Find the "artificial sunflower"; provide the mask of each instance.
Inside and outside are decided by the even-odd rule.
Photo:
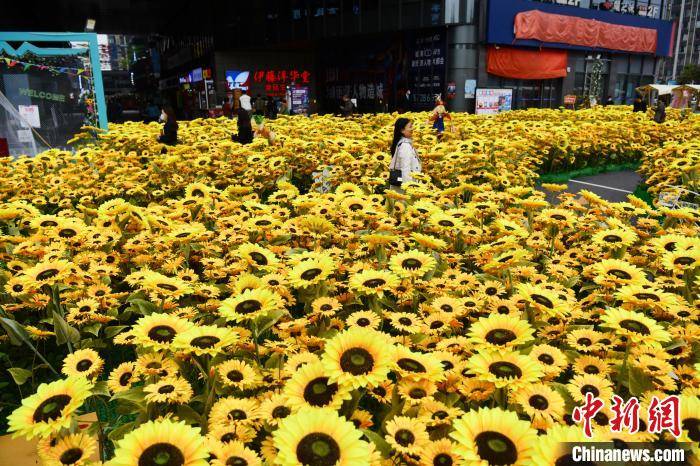
[[[237,321],[242,321],[254,319],[257,317],[282,308],[283,304],[281,297],[276,293],[270,290],[263,288],[246,290],[234,297],[229,298],[223,301],[219,309],[219,313],[228,320]]]
[[[464,464],[471,464],[480,466],[497,465],[530,465],[533,452],[533,447],[537,437],[537,432],[531,428],[528,422],[520,420],[515,412],[498,409],[481,408],[483,409],[468,412],[453,424],[455,430],[449,435],[458,443],[455,452],[462,457]]]
[[[64,360],[62,371],[66,376],[81,376],[92,379],[98,376],[101,372],[104,363],[97,352],[91,349],[80,349],[68,355]]]
[[[207,466],[208,451],[206,447],[205,439],[200,434],[198,428],[189,426],[182,422],[178,422],[168,419],[163,419],[155,421],[150,421],[127,433],[118,443],[116,447],[114,457],[109,464],[116,466]]]
[[[647,344],[653,343],[657,344],[670,341],[671,337],[669,333],[660,325],[652,319],[645,316],[644,314],[628,310],[616,308],[617,309],[607,309],[601,319],[601,325],[629,338],[632,342],[639,343],[643,342]]]
[[[149,384],[144,387],[145,397],[146,401],[150,403],[162,403],[179,404],[186,403],[192,398],[193,394],[192,388],[186,379],[179,377],[165,377],[154,383]]]
[[[482,380],[494,383],[498,388],[507,387],[511,390],[516,390],[536,381],[544,375],[543,369],[541,364],[529,357],[510,350],[484,350],[475,354],[468,359],[467,367]]]
[[[89,464],[93,455],[97,448],[97,441],[92,437],[83,432],[75,434],[70,434],[57,439],[48,449],[43,455],[44,463],[47,466],[81,466]]]
[[[354,388],[364,387],[368,385],[375,385],[385,379],[389,372],[393,361],[393,347],[387,340],[386,335],[372,330],[356,327],[340,333],[326,343],[322,361],[331,381],[341,384],[347,384]]]
[[[70,377],[50,383],[39,385],[36,393],[22,400],[22,405],[11,413],[8,417],[8,431],[13,433],[13,437],[23,436],[28,439],[36,437],[46,437],[59,431],[70,427],[75,412],[90,395],[92,385],[85,377]]]
[[[274,446],[278,451],[276,463],[282,466],[295,466],[299,465],[320,466],[330,465],[341,466],[369,466],[370,449],[368,444],[360,439],[362,433],[354,427],[352,423],[339,416],[335,410],[323,408],[305,408],[281,421],[278,428],[273,434]]]
[[[156,350],[170,348],[170,346],[177,335],[191,329],[195,325],[184,319],[171,315],[158,313],[154,313],[139,319],[133,327],[132,330],[135,340],[139,345]]]
[[[320,407],[336,409],[339,408],[343,401],[350,398],[351,386],[332,382],[322,363],[319,361],[312,363],[306,364],[297,371],[286,384],[284,388],[284,393],[288,400],[290,406],[297,410],[305,406]]]
[[[196,326],[184,332],[178,334],[172,342],[172,347],[180,351],[200,355],[208,355],[212,356],[224,352],[225,349],[235,344],[238,339],[238,334],[234,331],[228,328],[210,326]]]
[[[428,433],[425,426],[420,419],[401,416],[396,416],[386,423],[386,431],[387,433],[385,437],[390,445],[398,452],[410,455],[418,454],[429,441]]]
[[[534,330],[526,321],[515,319],[507,315],[497,314],[492,314],[486,318],[481,318],[471,325],[468,335],[470,339],[477,347],[481,346],[510,347],[524,345],[533,339]]]

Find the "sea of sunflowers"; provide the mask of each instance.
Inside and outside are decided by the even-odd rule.
[[[36,157],[0,161],[0,355],[4,364],[0,410],[10,435],[38,440],[37,454],[47,466],[169,466],[570,465],[566,442],[657,442],[666,439],[700,454],[700,243],[698,210],[656,208],[633,196],[623,203],[611,203],[586,190],[571,195],[562,184],[535,186],[539,173],[624,162],[639,162],[652,194],[676,184],[698,191],[700,118],[673,114],[661,126],[625,107],[581,111],[539,110],[515,111],[488,118],[454,114],[455,131],[439,139],[429,129],[425,114],[413,114],[424,173],[401,193],[385,189],[393,115],[369,115],[350,119],[283,117],[270,123],[279,140],[273,147],[263,140],[243,147],[229,139],[236,123],[221,118],[180,123],[179,146],[157,144],[158,124],[124,123],[103,134],[89,129],[74,138],[75,151],[50,150]],[[655,398],[680,396],[680,437],[650,429],[644,415]],[[640,400],[640,432],[612,432],[612,395]],[[571,417],[590,393],[607,403],[593,418],[592,438]],[[77,415],[97,410],[100,420],[84,431],[78,428]]]

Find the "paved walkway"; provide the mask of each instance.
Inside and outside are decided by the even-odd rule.
[[[590,191],[609,201],[616,202],[627,201],[627,194],[632,194],[637,186],[641,181],[641,176],[634,171],[630,170],[611,172],[571,179],[567,182],[568,188],[567,192],[576,193],[583,189]],[[549,192],[547,197],[550,202],[554,201],[554,197]]]

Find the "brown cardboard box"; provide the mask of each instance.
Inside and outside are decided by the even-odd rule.
[[[37,438],[30,441],[20,438],[12,439],[10,435],[0,436],[0,465],[5,466],[41,466],[42,462],[37,455],[36,451],[38,440]],[[82,429],[86,429],[97,420],[96,413],[89,413],[78,417],[79,427]],[[96,461],[99,460],[99,453],[97,449],[91,459]]]

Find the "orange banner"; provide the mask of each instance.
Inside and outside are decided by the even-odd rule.
[[[502,77],[517,79],[549,79],[567,76],[567,65],[568,55],[566,51],[554,49],[529,49],[489,46],[487,53],[487,72]]]
[[[588,47],[644,53],[656,53],[657,33],[656,29],[627,26],[570,16],[546,13],[536,10],[518,13],[515,17],[515,39],[532,39],[550,43],[558,43]]]

